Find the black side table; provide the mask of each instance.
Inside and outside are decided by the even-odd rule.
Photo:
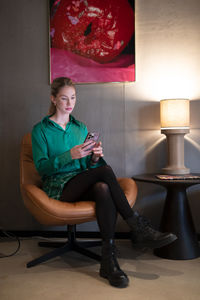
[[[144,174],[131,177],[136,181],[158,184],[166,188],[167,192],[160,228],[161,232],[171,232],[177,235],[178,239],[169,245],[154,250],[154,253],[158,256],[163,258],[181,260],[193,259],[199,257],[200,251],[197,235],[195,230],[186,192],[187,188],[193,185],[200,184],[200,179],[194,179],[190,180],[186,179],[180,180],[161,180],[155,177],[156,174]],[[191,174],[196,175],[200,176],[200,174]]]

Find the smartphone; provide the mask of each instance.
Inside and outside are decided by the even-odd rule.
[[[97,142],[99,138],[99,136],[100,134],[96,132],[88,132],[88,133],[84,142],[84,143],[88,141],[93,141]],[[94,146],[91,147],[91,148],[92,149]]]

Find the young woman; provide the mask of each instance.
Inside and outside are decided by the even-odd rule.
[[[102,238],[102,259],[100,269],[100,276],[108,279],[111,285],[118,287],[126,287],[129,281],[127,276],[120,268],[115,255],[114,236],[117,213],[121,215],[130,228],[132,233],[132,243],[137,246],[156,248],[170,243],[176,239],[176,236],[171,233],[162,233],[153,229],[146,219],[132,210],[110,166],[107,165],[103,158],[103,150],[101,142],[84,142],[88,132],[86,126],[71,115],[76,103],[76,93],[75,88],[72,82],[69,78],[61,77],[54,80],[51,87],[51,104],[49,114],[39,123],[34,126],[32,133],[32,141],[33,157],[35,165],[39,173],[42,177],[44,191],[51,197],[62,201],[73,202],[91,199],[96,202],[96,212],[97,220]]]

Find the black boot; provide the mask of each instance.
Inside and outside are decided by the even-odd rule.
[[[158,231],[153,228],[149,220],[142,216],[140,216],[138,212],[133,212],[133,216],[125,220],[129,226],[131,230],[131,239],[134,246],[140,248],[151,248],[153,249],[162,247],[167,245],[171,243],[177,239],[177,236],[172,233],[163,233]]]
[[[114,244],[114,240],[111,239],[103,241],[102,248],[102,259],[100,269],[100,276],[109,280],[110,285],[120,288],[124,288],[128,286],[129,280],[127,276],[120,268],[116,258],[116,249]]]

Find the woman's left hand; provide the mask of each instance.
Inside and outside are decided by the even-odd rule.
[[[96,143],[96,144],[92,150],[93,154],[92,155],[92,162],[97,163],[99,159],[99,158],[104,156],[103,151],[102,144],[103,143],[100,142]]]

